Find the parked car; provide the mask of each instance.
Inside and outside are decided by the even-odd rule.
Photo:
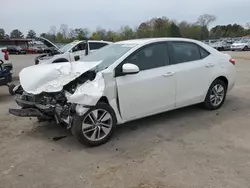
[[[210,110],[214,110],[220,108],[223,104],[227,94],[233,87],[235,83],[235,62],[229,54],[224,54],[205,44],[195,40],[179,38],[154,38],[150,39],[142,39],[122,41],[108,45],[85,57],[80,61],[72,63],[44,64],[35,65],[25,68],[19,74],[21,84],[19,88],[24,91],[14,99],[22,109],[9,109],[10,113],[17,116],[27,117],[34,116],[41,120],[51,120],[55,119],[58,123],[65,123],[79,141],[84,144],[92,146],[96,146],[105,143],[113,134],[117,125],[130,121],[163,112],[199,103],[203,103],[206,108]]]
[[[112,42],[102,41],[91,40],[81,41],[75,41],[65,45],[60,48],[48,40],[43,38],[40,38],[47,46],[56,49],[56,50],[48,54],[43,55],[39,56],[35,59],[35,64],[45,63],[49,64],[52,63],[65,62],[69,62],[78,61],[79,60],[90,52],[90,53],[107,45],[111,43]]]
[[[0,61],[0,86],[7,86],[9,90],[9,93],[12,95],[16,94],[14,92],[15,85],[14,84],[10,84],[12,81],[12,74],[10,70],[6,68],[3,67],[3,63],[4,62]]]
[[[29,47],[25,49],[26,51],[26,53],[32,54],[36,54],[37,53],[37,49],[33,47]]]
[[[230,50],[231,44],[224,41],[220,41],[210,44],[210,46],[218,50],[219,51],[221,51]]]
[[[19,46],[10,46],[6,48],[8,49],[7,50],[9,54],[26,54],[26,53],[25,49],[24,49]]]
[[[44,50],[42,48],[38,47],[32,47],[36,54],[37,53],[44,53]]]
[[[10,71],[12,71],[13,67],[12,63],[10,62],[9,55],[7,49],[8,48],[0,48],[0,61],[1,67],[6,69]]]
[[[232,51],[236,50],[239,50],[246,51],[250,49],[250,39],[244,39],[244,38],[240,40],[235,42],[231,45],[231,49]]]

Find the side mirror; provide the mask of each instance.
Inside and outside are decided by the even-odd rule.
[[[127,74],[135,74],[139,72],[139,67],[136,65],[129,63],[125,63],[122,67],[122,73]]]

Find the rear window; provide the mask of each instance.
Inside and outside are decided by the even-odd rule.
[[[201,59],[201,57],[200,53],[199,48],[196,44],[185,42],[173,42],[172,45],[174,53],[174,57],[175,63],[181,63],[186,62],[193,61]]]

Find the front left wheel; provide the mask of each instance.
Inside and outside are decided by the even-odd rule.
[[[116,127],[117,122],[115,114],[113,110],[108,104],[104,103],[98,103],[97,105],[91,108],[82,116],[76,115],[74,123],[71,129],[73,134],[82,144],[93,147],[98,146],[107,142],[111,137]]]

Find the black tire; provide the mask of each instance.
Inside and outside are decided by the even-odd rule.
[[[77,115],[75,116],[73,125],[71,128],[72,133],[78,140],[81,144],[92,147],[98,146],[103,144],[107,142],[112,136],[115,130],[117,123],[116,116],[114,110],[106,103],[101,102],[96,105],[97,106],[92,107],[82,116]],[[90,139],[84,135],[82,129],[82,123],[89,114],[91,112],[98,109],[101,110],[106,110],[110,115],[112,119],[112,124],[110,132],[103,138],[97,141],[88,140]]]
[[[205,99],[204,103],[203,103],[205,108],[209,110],[215,110],[220,108],[223,104],[226,98],[227,90],[227,86],[225,82],[219,79],[217,79],[210,85],[212,86],[210,86]],[[212,104],[211,99],[210,101],[210,97],[212,93],[213,88],[217,85],[221,85],[222,86],[224,91],[224,95],[222,101],[217,105]]]
[[[220,47],[222,48],[219,50],[224,51],[224,47]]]
[[[9,87],[9,91],[10,95],[15,95],[15,92],[12,90],[16,87],[15,86],[14,84],[10,84]]]
[[[248,49],[248,47],[246,45],[243,49],[243,51],[247,51]]]

